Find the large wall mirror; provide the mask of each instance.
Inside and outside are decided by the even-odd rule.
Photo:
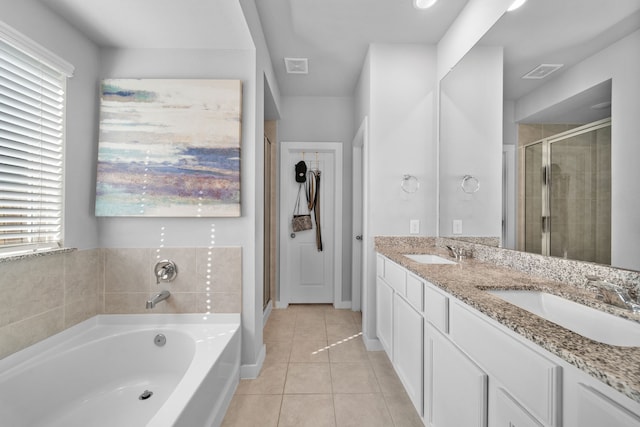
[[[483,237],[506,248],[605,264],[640,271],[640,167],[636,164],[640,158],[640,0],[616,0],[615,4],[596,0],[537,0],[528,2],[518,10],[506,13],[440,82],[440,201],[439,235],[444,237],[473,238]],[[480,184],[475,192],[465,191],[463,180],[470,175]]]

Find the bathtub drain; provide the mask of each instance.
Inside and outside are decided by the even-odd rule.
[[[166,343],[166,339],[165,335],[161,334],[157,334],[154,339],[154,343],[158,346],[164,346]]]
[[[139,396],[139,400],[146,400],[150,398],[153,394],[153,392],[148,390],[146,390]]]

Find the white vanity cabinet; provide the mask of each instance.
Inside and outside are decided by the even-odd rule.
[[[454,344],[431,325],[427,324],[425,328],[425,351],[426,355],[425,362],[426,373],[425,392],[425,413],[424,418],[425,424],[431,427],[448,427],[452,426],[481,427],[487,427],[488,375]]]
[[[422,416],[423,396],[423,317],[402,297],[397,292],[394,296],[393,331],[393,365],[418,413]]]
[[[392,349],[392,337],[393,331],[392,327],[393,323],[393,289],[381,278],[377,276],[376,283],[376,330],[377,336],[382,346],[391,360],[393,356]]]
[[[419,414],[422,415],[423,399],[423,330],[422,301],[423,283],[415,276],[402,267],[384,257],[378,255],[377,259],[376,296],[376,316],[377,324],[376,329],[378,337],[406,391]]]
[[[543,427],[543,425],[537,420],[525,409],[503,388],[499,387],[493,394],[495,397],[495,410],[492,416],[492,425],[499,427]]]
[[[563,386],[564,426],[595,427],[605,426],[610,427],[640,427],[640,404],[590,376],[570,364],[564,368]]]
[[[502,392],[519,407],[523,407],[522,418],[531,413],[541,425],[553,427],[561,425],[561,369],[559,365],[536,351],[511,335],[507,330],[486,316],[459,301],[455,301],[450,306],[450,336],[467,354],[490,374],[493,383],[501,385]],[[504,414],[507,410],[512,413],[515,408],[505,409],[498,405],[508,403],[509,400],[492,399],[494,404],[490,409],[490,419],[496,414]],[[490,392],[492,396],[501,393],[498,388],[492,387]]]
[[[377,334],[425,425],[431,427],[640,427],[640,404],[530,341],[481,312],[383,256],[377,255]]]
[[[627,427],[636,427],[640,426],[640,418],[631,412],[626,408],[593,388],[584,384],[578,384],[577,397],[578,404],[576,409],[577,423],[580,427],[597,427],[604,426]]]

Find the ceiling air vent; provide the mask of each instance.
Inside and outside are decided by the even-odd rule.
[[[523,76],[522,75],[522,79],[542,79],[546,77],[560,68],[565,64],[541,64]]]
[[[308,58],[284,58],[286,70],[288,74],[308,74]]]

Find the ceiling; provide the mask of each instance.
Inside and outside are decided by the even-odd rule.
[[[257,0],[256,4],[269,50],[281,95],[286,96],[352,96],[370,43],[423,43],[436,45],[468,0],[441,0],[429,9],[420,11],[414,8],[411,0]],[[308,58],[309,74],[285,74],[284,57]]]
[[[601,50],[615,41],[629,34],[640,27],[640,0],[617,0],[613,1],[593,0],[531,0],[514,12],[506,13],[482,39],[479,44],[486,45],[499,45],[504,47],[504,60],[505,98],[512,100],[518,99],[538,86],[562,74],[564,70]],[[540,64],[564,64],[563,68],[543,80],[524,80],[520,78]]]
[[[478,44],[504,46],[504,99],[516,100],[551,80],[561,76],[567,69],[634,31],[640,28],[640,0],[617,0],[610,2],[599,0],[530,0],[517,11],[506,13],[482,39]],[[521,121],[528,123],[588,123],[611,116],[611,108],[591,108],[610,101],[612,82],[608,80]],[[540,64],[565,64],[559,70],[540,80],[525,80],[520,78]]]
[[[150,49],[154,48],[177,49],[250,49],[254,47],[239,1],[200,0],[38,0],[59,15],[98,45],[102,47]]]
[[[422,11],[413,8],[411,0],[255,0],[281,96],[353,96],[369,43],[417,43],[436,45],[468,0],[440,0],[432,8]],[[575,63],[640,27],[640,0],[536,0],[528,2],[515,12],[505,14],[482,40],[481,44],[505,46],[505,99],[516,99],[558,75]],[[64,18],[98,45],[119,48],[252,49],[253,43],[238,0],[38,0]],[[541,63],[562,63],[566,66],[543,81],[523,81],[520,77]],[[309,74],[285,74],[284,57],[308,57]]]

